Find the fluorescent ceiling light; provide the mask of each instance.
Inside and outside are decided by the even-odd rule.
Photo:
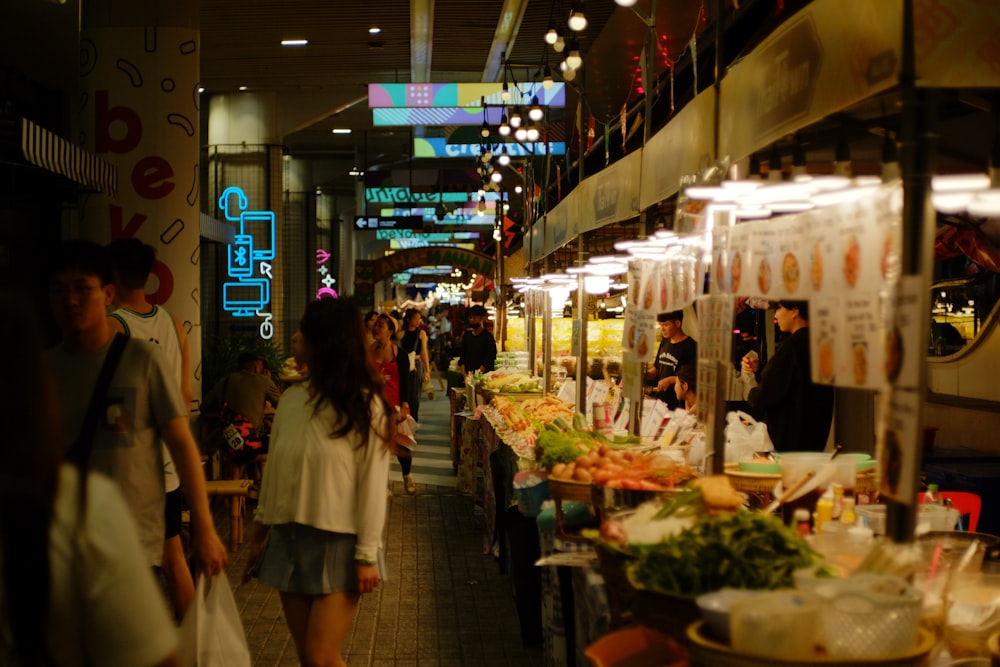
[[[937,175],[932,178],[932,191],[937,192],[947,192],[977,190],[984,190],[990,188],[990,181],[989,176],[984,173],[982,174],[969,174]]]
[[[309,44],[308,39],[286,39],[281,41],[281,46],[304,46]]]
[[[374,26],[370,27],[368,32],[371,34],[378,34],[381,32],[381,28],[377,26]]]
[[[351,134],[352,130],[349,128],[335,128],[331,130],[333,134],[343,134],[341,135]]]
[[[243,86],[239,86],[239,90],[241,91],[245,91],[249,88],[245,85],[241,85]]]

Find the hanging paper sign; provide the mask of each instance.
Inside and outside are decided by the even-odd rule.
[[[920,366],[924,363],[926,344],[926,317],[925,304],[922,298],[924,288],[921,276],[907,276],[900,280],[895,295],[892,322],[887,331],[885,349],[885,372],[887,381],[897,388],[916,389],[919,383]]]
[[[876,449],[880,470],[879,481],[881,494],[902,503],[912,503],[916,497],[917,457],[918,429],[922,429],[918,418],[920,414],[921,398],[919,392],[895,389],[883,393],[882,414],[882,423],[878,433]]]
[[[744,277],[744,268],[750,266],[751,254],[750,233],[752,228],[751,224],[744,223],[735,225],[732,230],[730,237],[730,262],[729,273],[733,295],[749,295]]]
[[[832,385],[837,384],[837,377],[843,377],[847,366],[841,362],[847,357],[843,324],[843,304],[840,296],[814,296],[810,301],[809,319],[810,349],[810,363],[812,382],[819,384]]]
[[[751,262],[745,286],[742,291],[751,296],[771,298],[774,293],[775,267],[777,260],[778,232],[774,225],[767,222],[763,222],[756,224],[752,224],[750,230]]]
[[[839,248],[840,236],[838,228],[829,219],[813,213],[808,213],[803,217],[809,234],[808,249],[808,278],[809,286],[813,296],[829,297],[836,293],[839,282],[831,273],[831,269],[839,265]]]
[[[698,358],[716,362],[721,361],[729,361],[731,356],[733,323],[734,310],[732,297],[719,295],[699,297],[696,302],[699,329],[698,346]]]
[[[771,223],[776,232],[776,267],[773,291],[776,297],[784,299],[807,299],[810,292],[804,271],[807,245],[805,234],[805,222],[801,216],[790,216]]]
[[[846,361],[848,365],[844,373],[840,374],[839,385],[859,388],[882,389],[886,386],[884,359],[885,331],[883,306],[886,302],[885,298],[875,291],[863,291],[844,296],[846,327],[846,335],[849,346]]]

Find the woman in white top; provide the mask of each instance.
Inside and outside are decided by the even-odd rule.
[[[18,325],[0,328],[3,365],[17,382],[0,383],[0,423],[4,423],[4,435],[0,440],[0,665],[74,667],[87,665],[144,667],[176,665],[177,636],[163,597],[142,552],[133,519],[115,483],[97,474],[86,475],[59,462],[58,413],[54,414],[54,390],[42,371],[40,340],[27,306],[7,293],[0,293],[0,308]]]
[[[323,300],[310,303],[301,321],[301,354],[309,369],[309,379],[286,390],[277,409],[272,429],[268,463],[264,472],[245,578],[258,562],[260,581],[279,590],[283,608],[302,665],[345,665],[340,652],[361,594],[375,590],[380,580],[378,559],[386,513],[389,464],[389,425],[379,377],[368,362],[362,318],[355,305],[345,300]]]

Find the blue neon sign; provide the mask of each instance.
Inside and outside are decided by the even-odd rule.
[[[276,230],[275,215],[273,211],[249,211],[249,200],[241,188],[228,186],[219,198],[219,206],[226,220],[239,223],[238,233],[227,247],[227,265],[229,281],[223,283],[222,308],[234,317],[261,317],[259,332],[263,339],[273,338],[274,328],[269,307],[271,299],[271,284],[273,280],[273,261],[276,255]]]

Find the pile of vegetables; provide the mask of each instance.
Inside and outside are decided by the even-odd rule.
[[[568,464],[604,445],[621,447],[638,443],[638,438],[627,436],[609,438],[599,433],[586,430],[586,418],[578,413],[574,416],[572,425],[560,417],[545,425],[539,434],[536,443],[540,453],[540,459],[544,467],[551,471],[556,464],[561,463]]]
[[[712,517],[706,517],[693,526],[659,543],[643,549],[628,568],[628,575],[634,586],[666,594],[692,597],[726,587],[769,590],[793,586],[792,574],[795,569],[812,566],[819,558],[818,554],[793,530],[774,517],[754,512],[739,511]]]
[[[521,372],[502,370],[497,370],[482,374],[475,375],[474,378],[478,385],[492,392],[508,392],[512,393],[541,392],[541,378]]]

